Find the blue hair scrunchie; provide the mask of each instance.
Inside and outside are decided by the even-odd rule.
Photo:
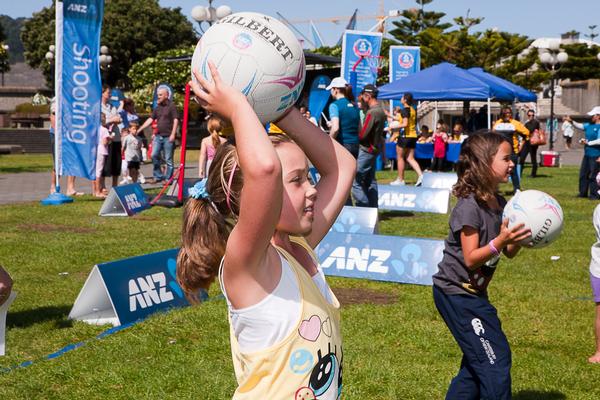
[[[189,188],[188,192],[190,196],[191,197],[195,199],[209,199],[210,197],[209,193],[207,192],[206,187],[207,179],[203,179],[203,180],[196,182],[193,187]]]

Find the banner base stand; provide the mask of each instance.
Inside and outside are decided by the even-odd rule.
[[[40,201],[42,205],[61,205],[67,203],[72,203],[74,199],[70,197],[63,194],[59,192],[56,192],[51,194],[46,198]]]
[[[180,207],[184,204],[178,200],[177,196],[164,195],[159,198],[153,200],[153,205],[156,206],[160,206],[168,208],[176,208]]]

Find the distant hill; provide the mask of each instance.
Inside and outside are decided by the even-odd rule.
[[[20,32],[23,24],[27,19],[23,17],[14,19],[6,15],[0,15],[0,26],[2,26],[6,39],[6,43],[9,47],[10,63],[12,64],[24,61],[24,47],[20,37]]]

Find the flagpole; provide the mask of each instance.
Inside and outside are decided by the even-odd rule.
[[[61,96],[62,84],[63,36],[63,5],[62,0],[56,0],[55,12],[55,49],[56,53],[54,73],[54,85],[55,94],[54,99],[55,103],[54,130],[55,141],[54,146],[54,168],[56,181],[55,182],[55,192],[50,195],[41,201],[41,205],[59,205],[73,202],[73,198],[60,193],[60,177],[62,173],[62,111]]]

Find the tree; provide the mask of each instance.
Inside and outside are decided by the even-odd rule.
[[[574,43],[576,44],[564,45],[561,46],[565,52],[569,55],[567,62],[558,70],[557,77],[561,79],[581,80],[592,79],[600,79],[600,63],[596,55],[600,52],[600,46],[588,46],[583,43]]]
[[[0,20],[0,42],[2,42],[6,40],[6,35],[4,31],[4,26],[3,28],[2,20]]]
[[[101,44],[108,47],[113,60],[107,75],[107,83],[128,89],[132,85],[127,74],[133,64],[159,52],[173,48],[175,43],[179,46],[195,44],[197,40],[192,25],[181,12],[180,8],[164,8],[159,5],[158,0],[106,0],[101,40]],[[54,41],[54,5],[42,9],[26,22],[22,34],[22,39],[26,50],[25,55],[28,64],[34,68],[42,67],[48,82],[51,83],[50,68],[44,57],[49,47]]]
[[[416,3],[420,5],[420,8],[414,8],[406,9],[401,12],[402,20],[391,22],[396,27],[390,31],[390,34],[402,44],[419,46],[423,44],[421,40],[421,33],[430,29],[444,31],[452,26],[450,23],[442,23],[441,20],[446,14],[442,12],[424,11],[424,5],[431,3],[434,0],[416,0]]]
[[[23,62],[24,58],[23,54],[24,50],[20,37],[20,32],[23,24],[26,19],[22,17],[14,19],[6,15],[0,15],[0,25],[2,25],[6,37],[4,41],[9,47],[10,63]]]

